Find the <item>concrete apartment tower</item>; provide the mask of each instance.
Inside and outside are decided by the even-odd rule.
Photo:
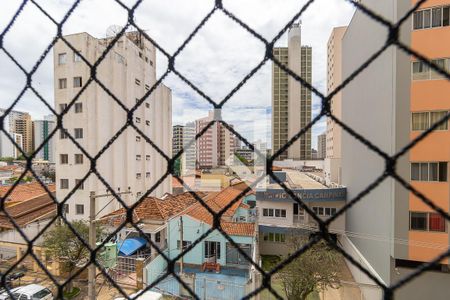
[[[183,142],[183,136],[184,126],[182,125],[174,125],[172,131],[173,131],[172,142],[172,156],[175,156],[178,152],[182,150]]]
[[[225,166],[225,162],[230,156],[234,154],[235,144],[235,136],[219,122],[215,122],[197,141],[197,160],[200,168],[205,169],[213,168],[221,166]],[[200,133],[210,122],[214,120],[214,111],[210,111],[206,117],[196,120],[196,134]]]
[[[28,154],[32,152],[33,148],[32,129],[32,123],[31,116],[29,113],[11,110],[8,114],[8,118],[9,130],[12,133],[21,135],[22,139],[21,143],[23,151]],[[0,113],[4,114],[7,111],[4,109],[0,109]]]
[[[21,154],[18,148],[14,146],[10,139],[6,135],[7,134],[15,141],[17,145],[21,148],[23,147],[23,139],[21,134],[18,134],[11,131],[10,121],[11,117],[8,115],[4,117],[3,121],[6,126],[4,128],[6,134],[4,132],[0,132],[0,157],[9,157],[16,158]],[[0,112],[5,113],[1,109]]]
[[[49,116],[45,116],[43,120],[37,120],[33,121],[33,149],[37,150],[44,141],[54,129],[56,125],[55,122],[55,116],[51,115],[47,115]],[[36,153],[35,157],[36,159],[45,160],[54,163],[55,161],[55,141],[58,135],[55,135]]]
[[[128,205],[133,203],[158,181],[167,170],[167,164],[161,156],[135,129],[127,127],[97,160],[97,170],[114,190],[126,191],[130,189],[131,194],[121,196]],[[128,32],[116,42],[97,69],[97,77],[121,102],[125,107],[132,108],[136,103],[153,85],[156,81],[155,61],[156,61],[155,47],[137,32]],[[93,158],[116,134],[127,121],[127,113],[96,82],[91,82],[63,118],[63,126]],[[81,54],[92,64],[100,57],[112,38],[96,39],[85,32],[64,37],[79,51],[74,53],[63,41],[59,41],[54,45],[55,106],[59,113],[66,108],[68,104],[80,91],[88,81],[91,73],[90,69],[77,54]],[[172,131],[171,116],[171,90],[161,83],[133,114],[133,122],[145,136],[152,140],[166,155],[170,156]],[[64,132],[60,131],[56,143],[56,192],[58,200],[62,202],[75,186],[90,170],[90,163],[81,150],[77,148]],[[87,219],[89,215],[89,195],[91,191],[104,195],[107,189],[97,176],[91,174],[84,183],[67,201],[66,211],[68,219]],[[96,199],[96,210],[101,216],[119,208],[120,204],[110,197]],[[159,197],[171,190],[171,179],[169,175],[150,195]]]
[[[277,151],[311,121],[311,91],[302,85],[292,77],[288,75],[273,63],[272,66],[272,140],[273,154]],[[312,51],[311,47],[301,45],[301,27],[299,23],[295,23],[289,30],[288,35],[288,47],[274,47],[274,56],[283,64],[310,83],[312,70]],[[284,159],[306,160],[311,159],[311,132],[309,129],[306,133],[277,158]]]
[[[390,156],[395,154],[450,110],[450,86],[448,81],[411,56],[391,46],[373,63],[342,91],[342,120]],[[342,238],[341,245],[386,285],[391,285],[415,271],[424,262],[429,262],[448,249],[450,236],[449,223],[427,205],[391,178],[387,178],[347,212],[347,231],[352,233],[348,239]],[[450,158],[450,136],[447,122],[401,157],[396,166],[396,173],[448,213],[450,193],[448,170]],[[444,68],[450,69],[450,0],[427,1],[403,25],[400,31],[400,40]],[[383,159],[347,133],[342,134],[342,183],[347,187],[348,199],[352,199],[384,173],[385,163]],[[357,10],[342,40],[343,78],[347,77],[386,42],[387,31],[362,12]],[[449,261],[447,257],[436,266],[395,291],[395,299],[448,299],[450,291]],[[403,0],[384,1],[362,1],[362,3],[394,23],[404,16],[417,1]],[[370,283],[369,279],[355,267],[350,266],[355,279],[363,283]],[[380,294],[374,294],[372,289],[362,287],[366,299],[380,299]]]
[[[325,159],[326,155],[326,147],[327,143],[326,138],[326,133],[324,133],[318,136],[317,144],[318,158],[321,159]]]
[[[334,122],[331,118],[327,118],[326,141],[326,149],[324,173],[327,184],[331,182],[341,184],[341,152],[342,128]],[[345,25],[341,27],[333,28],[327,44],[327,93],[329,94],[335,90],[342,82],[342,39],[347,28]],[[337,119],[342,120],[342,92],[338,92],[331,100],[331,112]]]
[[[189,142],[195,139],[196,129],[195,122],[190,122],[185,125],[177,125],[173,126],[172,152],[172,155],[175,156],[179,151],[183,150],[181,157],[181,171],[183,176],[191,174],[194,174],[196,167],[196,144],[195,140],[190,147]]]

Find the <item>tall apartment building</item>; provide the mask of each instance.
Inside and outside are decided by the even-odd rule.
[[[324,167],[324,173],[327,184],[331,182],[341,184],[341,150],[342,128],[334,122],[331,118],[327,118],[326,141],[326,153]],[[342,39],[347,28],[346,26],[333,28],[327,44],[327,93],[329,94],[335,90],[342,82]],[[331,100],[331,112],[337,119],[342,120],[342,93],[340,90]]]
[[[127,120],[127,113],[96,83],[92,82],[83,92],[64,117],[63,124],[66,131],[60,130],[56,145],[56,194],[59,201],[63,200],[89,171],[91,164],[82,152],[67,136],[66,132],[70,133],[73,137],[91,156],[95,156],[112,139]],[[167,163],[157,152],[135,129],[127,127],[97,160],[96,167],[98,171],[113,189],[124,191],[129,189],[132,193],[121,196],[127,204],[131,204],[158,181],[167,170]],[[156,61],[155,47],[137,32],[126,32],[111,49],[97,69],[97,77],[124,106],[131,108],[152,86],[156,81],[155,61]],[[64,37],[79,51],[75,53],[63,42],[59,41],[54,45],[55,107],[60,112],[67,108],[68,103],[77,95],[87,82],[91,74],[90,68],[83,62],[79,54],[83,55],[92,64],[100,57],[112,38],[96,39],[85,32]],[[133,123],[167,155],[171,155],[171,142],[169,138],[172,134],[171,113],[171,90],[161,84],[137,109],[133,115]],[[87,219],[89,212],[89,195],[91,191],[101,194],[105,194],[106,188],[96,175],[91,175],[67,201],[66,211],[68,219]],[[101,212],[100,216],[117,209],[120,205],[110,197],[96,199],[96,210]],[[171,190],[171,179],[167,178],[150,194],[158,197]]]
[[[318,158],[321,159],[325,159],[326,155],[326,150],[327,144],[326,137],[326,133],[324,133],[320,135],[319,134],[317,144]]]
[[[272,66],[272,140],[273,154],[277,151],[311,121],[311,91],[283,71],[274,63]],[[312,76],[312,48],[310,47],[301,45],[301,28],[300,24],[295,24],[289,29],[288,36],[288,47],[274,47],[274,56],[283,64],[310,83]],[[287,159],[306,160],[311,159],[311,131],[309,130],[278,158],[280,159]]]
[[[424,63],[391,46],[342,91],[342,117],[344,122],[389,155],[395,154],[450,110],[450,86],[448,81],[429,69]],[[427,205],[391,178],[387,178],[347,211],[347,231],[352,233],[350,239],[340,241],[344,248],[385,284],[391,285],[415,271],[424,262],[428,262],[449,249],[449,223]],[[445,211],[449,212],[450,188],[449,184],[450,136],[447,122],[401,157],[396,166],[396,172]],[[450,69],[450,32],[449,19],[450,1],[437,0],[425,2],[403,25],[400,31],[400,40],[444,68]],[[347,187],[348,199],[352,199],[385,172],[385,161],[345,131],[342,138],[342,183]],[[386,30],[362,12],[357,10],[343,38],[343,78],[347,77],[386,42]],[[395,291],[395,299],[448,299],[450,287],[449,259],[445,258],[436,266]],[[393,22],[399,21],[417,1],[391,1],[361,1],[366,5]],[[350,267],[356,280],[365,283],[370,283],[369,279],[354,267]],[[363,287],[366,299],[380,299],[370,290]]]
[[[33,149],[35,150],[42,145],[49,135],[55,128],[56,124],[55,123],[55,116],[51,115],[47,115],[49,116],[45,116],[43,120],[37,120],[33,121]],[[55,140],[57,136],[55,134],[50,140],[46,142],[40,150],[36,154],[34,158],[44,160],[51,162],[55,162],[55,156],[54,158],[55,150]]]
[[[30,153],[33,151],[32,128],[32,122],[30,114],[25,112],[15,111],[13,110],[8,113],[9,120],[8,123],[10,132],[13,133],[18,134],[22,136],[22,140],[21,142],[23,151],[26,153]],[[4,114],[7,111],[4,109],[0,109],[0,113]]]
[[[6,116],[5,116],[3,121],[6,126],[4,126],[4,130],[6,131],[6,135],[4,132],[0,132],[0,157],[8,157],[17,158],[21,154],[17,147],[15,147],[11,140],[7,137],[7,133],[15,142],[21,149],[23,146],[22,141],[23,143],[22,135],[18,134],[15,133],[11,131],[11,127],[9,126],[11,117],[8,115]]]
[[[183,136],[184,126],[182,125],[174,125],[172,131],[172,156],[176,155],[178,152],[182,150],[183,146]]]
[[[219,122],[215,122],[197,141],[197,161],[200,168],[212,168],[226,165],[226,160],[234,154],[235,144],[235,136]],[[197,134],[203,130],[210,122],[214,120],[214,112],[210,111],[206,117],[196,120],[196,130]]]

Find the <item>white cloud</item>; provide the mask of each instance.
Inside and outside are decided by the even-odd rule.
[[[229,93],[244,76],[263,59],[265,50],[264,45],[221,12],[217,11],[180,54],[176,61],[176,68],[214,100],[218,102]],[[171,54],[179,47],[193,30],[214,6],[214,1],[197,0],[193,1],[171,1],[145,0],[135,13],[135,20],[141,29],[145,30],[154,40]],[[267,62],[224,106],[224,119],[235,125],[236,129],[251,140],[255,137],[267,137],[270,126],[271,82],[271,62]],[[354,9],[344,0],[315,0],[302,17],[302,44],[313,46],[313,85],[325,94],[326,66],[326,43],[333,27],[348,24]],[[4,45],[29,71],[56,33],[56,27],[32,3],[28,3],[20,16],[5,37]],[[282,0],[263,1],[257,0],[238,1],[226,0],[223,6],[267,39],[272,39],[299,10],[306,1]],[[63,33],[68,34],[85,31],[99,38],[105,36],[107,27],[112,24],[125,25],[128,14],[114,1],[89,0],[81,2],[63,28]],[[203,98],[174,75],[170,75],[163,82],[173,90],[173,123],[184,123],[206,115],[207,111],[212,108]],[[11,104],[25,84],[26,78],[1,50],[0,53],[0,85],[1,93],[0,106],[5,107]],[[53,60],[51,51],[34,76],[33,85],[49,103],[53,106]],[[35,118],[41,117],[49,112],[33,94],[27,93],[14,109],[30,111]],[[38,3],[59,22],[73,2],[65,0],[39,0]],[[5,27],[22,1],[16,0],[3,2],[0,14],[0,33]],[[157,71],[161,75],[167,67],[167,59],[158,52]],[[324,130],[323,121],[312,128],[314,135]],[[313,115],[319,112],[318,98],[314,96]],[[282,46],[287,43],[284,35],[277,44]],[[256,125],[249,131],[249,122]],[[127,0],[125,4],[130,5],[135,1]]]

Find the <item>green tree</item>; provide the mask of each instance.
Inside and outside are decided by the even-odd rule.
[[[340,260],[341,260],[339,253],[329,247],[325,242],[322,241],[317,243],[311,248],[299,256],[277,273],[282,285],[288,300],[305,300],[309,295],[315,291],[319,293],[329,287],[336,288],[340,286],[339,273]],[[292,237],[287,241],[290,249],[293,252],[307,243],[307,239],[297,235]]]
[[[5,162],[10,163],[14,161],[14,158],[12,157],[0,157],[0,161],[1,161]]]
[[[88,262],[90,253],[88,248],[80,241],[65,223],[58,224],[53,227],[44,234],[44,239],[43,246],[48,256],[52,257],[58,261],[63,272],[65,272],[70,277],[76,269],[77,266],[84,265]],[[78,220],[71,223],[72,226],[79,235],[87,243],[89,240],[89,225],[84,221]],[[97,241],[104,237],[103,229],[99,226],[96,227]],[[66,286],[66,292],[72,291],[72,280]]]

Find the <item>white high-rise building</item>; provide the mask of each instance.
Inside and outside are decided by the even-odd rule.
[[[21,154],[17,147],[14,146],[14,145],[4,132],[0,132],[0,157],[8,157],[17,158]],[[17,145],[21,148],[23,147],[23,138],[21,134],[14,133],[10,128],[14,129],[14,126],[11,126],[11,121],[10,121],[12,117],[8,113],[8,115],[4,117],[4,129],[9,136],[15,141]],[[4,113],[4,110],[0,110],[0,112]]]
[[[317,144],[318,152],[317,157],[318,155],[318,159],[324,159],[326,156],[326,133],[324,133],[320,135],[319,134]]]
[[[45,116],[43,120],[37,120],[33,121],[33,135],[34,149],[37,150],[47,137],[51,134],[55,127],[55,116],[51,115],[47,115],[49,116]],[[57,136],[55,134],[50,140],[45,143],[41,149],[36,153],[35,157],[36,159],[45,160],[51,162],[55,162],[55,156],[54,158],[55,148],[55,140]]]
[[[113,37],[98,39],[86,33],[73,34],[65,37],[70,44],[79,51],[75,52],[60,40],[54,45],[55,106],[59,113],[66,109],[69,103],[80,93],[76,101],[63,118],[63,126],[67,131],[87,152],[91,157],[95,157],[101,152],[96,161],[96,170],[114,190],[128,191],[132,193],[121,196],[127,205],[134,203],[167,172],[167,162],[145,138],[149,139],[170,158],[171,152],[172,119],[171,89],[161,84],[149,95],[133,113],[132,120],[141,133],[129,126],[122,131],[128,117],[124,107],[130,109],[152,88],[156,81],[156,48],[137,32],[128,32],[120,38],[97,67],[96,76],[108,91],[95,82],[89,82],[92,71],[79,55],[80,54],[93,65],[102,55]],[[83,152],[68,137],[61,129],[56,139],[56,194],[59,201],[63,200],[88,173],[87,179],[66,202],[66,212],[68,220],[79,219],[87,219],[89,214],[89,196],[91,191],[101,194],[107,193],[105,184],[94,174],[90,173],[91,163]],[[117,201],[110,197],[96,199],[96,210],[99,217],[121,207]],[[150,195],[159,197],[171,190],[171,179],[169,175]],[[111,95],[117,98],[121,103],[116,102]]]

